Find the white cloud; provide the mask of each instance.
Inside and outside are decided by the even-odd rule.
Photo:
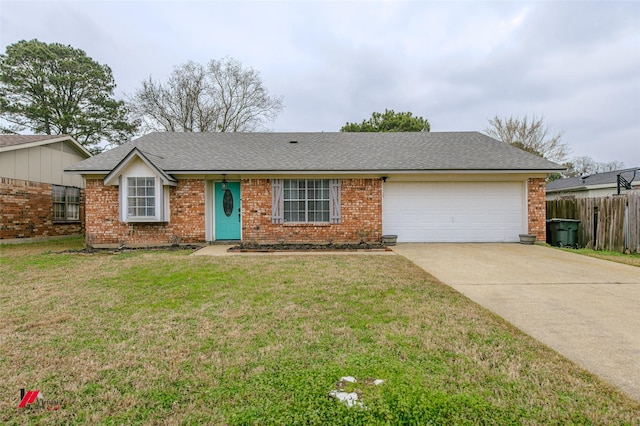
[[[482,130],[492,115],[544,115],[554,130],[565,130],[565,139],[573,148],[575,155],[589,155],[599,161],[623,160],[629,165],[640,165],[640,2],[506,2],[332,1],[324,2],[264,1],[46,1],[0,1],[0,50],[19,40],[36,38],[48,42],[60,42],[84,49],[90,57],[113,68],[119,92],[132,92],[146,75],[164,79],[174,66],[190,60],[203,62],[228,55],[259,71],[271,93],[285,96],[285,111],[271,127],[280,131],[337,131],[346,121],[360,121],[387,107],[428,117],[433,130]]]

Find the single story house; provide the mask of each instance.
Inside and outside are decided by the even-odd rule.
[[[640,167],[631,168],[576,177],[560,179],[547,183],[546,195],[546,199],[550,201],[569,197],[576,198],[592,198],[612,196],[618,194],[618,176],[621,176],[621,193],[626,193],[630,190],[640,190]]]
[[[69,135],[0,135],[0,242],[4,243],[69,235],[81,235],[84,231],[84,181],[82,176],[65,174],[64,168],[92,156],[90,152]]]
[[[545,179],[549,173],[564,170],[561,166],[476,132],[354,133],[171,133],[150,134],[68,167],[66,171],[83,175],[86,180],[86,239],[90,245],[138,245],[227,241],[272,243],[380,241],[382,234],[398,235],[398,242],[420,241],[443,242],[516,242],[521,233],[534,233],[539,241],[545,241]]]

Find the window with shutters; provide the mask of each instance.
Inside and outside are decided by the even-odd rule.
[[[273,223],[340,223],[340,181],[336,179],[273,179],[272,184],[273,193],[272,218]]]
[[[53,185],[52,190],[53,212],[53,222],[60,222],[79,221],[80,199],[80,189],[76,187]]]

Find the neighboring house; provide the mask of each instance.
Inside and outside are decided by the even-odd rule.
[[[67,171],[81,173],[86,179],[87,244],[95,245],[142,245],[236,240],[264,243],[379,241],[383,234],[398,235],[398,241],[441,241],[516,242],[520,233],[534,233],[539,241],[545,241],[545,180],[548,173],[560,171],[563,167],[476,132],[413,133],[152,133],[69,167]]]
[[[632,190],[640,190],[640,167],[631,168],[576,177],[560,179],[547,183],[546,195],[546,199],[550,201],[569,197],[578,198],[593,198],[610,196],[618,194],[618,174],[627,182],[630,182]],[[625,193],[630,190],[623,185],[621,188],[621,193]]]
[[[70,136],[62,135],[0,135],[0,241],[5,243],[17,239],[35,238],[82,234],[84,227],[84,182],[81,176],[63,173],[65,167],[91,157],[87,150]]]

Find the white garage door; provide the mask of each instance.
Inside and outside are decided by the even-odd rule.
[[[398,242],[515,242],[519,240],[519,233],[526,233],[525,192],[524,182],[389,182],[384,184],[383,207],[383,234],[398,235]]]

